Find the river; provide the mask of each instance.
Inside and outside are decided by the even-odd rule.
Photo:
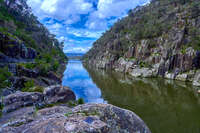
[[[107,103],[130,110],[134,112],[141,117],[148,126],[153,133],[200,133],[200,96],[196,93],[195,89],[192,85],[188,83],[162,79],[156,78],[147,79],[137,78],[131,78],[126,75],[114,72],[93,69],[92,67],[83,66],[82,61],[72,60],[68,62],[66,71],[64,73],[63,81],[62,85],[69,86],[75,93],[77,98],[83,98],[86,103]]]

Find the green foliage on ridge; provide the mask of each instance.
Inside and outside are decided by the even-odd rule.
[[[8,68],[6,67],[2,68],[0,68],[0,88],[2,88],[9,87],[11,84],[9,80],[9,76],[10,78],[12,75],[8,70]]]
[[[157,38],[166,35],[166,38],[176,25],[180,29],[185,27],[185,32],[186,37],[191,38],[191,40],[188,39],[186,46],[188,47],[192,47],[197,50],[200,50],[200,27],[191,27],[191,20],[200,16],[200,1],[196,0],[152,0],[151,3],[141,7],[139,6],[134,9],[129,11],[128,16],[119,20],[107,31],[103,34],[101,38],[96,41],[93,45],[93,48],[85,55],[85,59],[95,58],[102,53],[108,50],[110,54],[116,57],[120,57],[124,55],[128,50],[130,46],[134,46],[138,44],[142,40],[146,40],[153,41]],[[187,23],[181,23],[180,18]],[[156,43],[153,43],[153,47],[156,47]]]

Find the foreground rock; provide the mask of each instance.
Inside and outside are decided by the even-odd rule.
[[[43,94],[35,92],[34,93],[26,92],[16,92],[16,93],[9,95],[8,96],[4,98],[2,103],[4,107],[3,109],[3,113],[8,113],[14,111],[18,109],[26,106],[30,106],[40,103],[42,103],[44,98]]]
[[[17,91],[16,93],[9,95],[4,98],[3,99],[1,104],[3,105],[3,115],[7,115],[7,113],[11,112],[24,107],[31,106],[43,106],[59,102],[67,102],[71,100],[75,100],[76,99],[75,94],[67,87],[65,87],[58,85],[54,86],[52,86],[45,88],[43,93],[35,92],[23,92]]]
[[[57,86],[52,86],[45,88],[43,93],[45,96],[45,102],[49,104],[53,103],[62,102],[66,102],[71,100],[75,100],[76,98],[76,97],[73,91],[70,90],[70,88],[61,86],[59,85],[55,85]]]
[[[29,118],[28,116],[24,117],[19,117],[11,122],[1,124],[0,128],[0,132],[5,133],[48,133],[78,133],[82,132],[91,133],[150,133],[150,131],[143,121],[135,114],[133,112],[126,110],[107,104],[84,104],[86,105],[81,105],[71,109],[65,106],[58,106],[41,110],[34,114],[33,116],[30,112]],[[23,122],[22,119],[23,118]]]

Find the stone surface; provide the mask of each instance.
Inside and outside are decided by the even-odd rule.
[[[188,74],[184,73],[185,74],[179,74],[176,76],[176,80],[184,81],[188,81]]]
[[[146,78],[153,77],[153,71],[151,69],[147,68],[136,68],[135,70],[134,68],[130,74],[131,75],[134,77],[145,77]]]
[[[75,100],[76,98],[76,97],[73,91],[71,91],[68,87],[64,87],[59,85],[54,85],[56,86],[52,86],[45,88],[43,93],[45,96],[45,102],[49,104],[59,102],[67,102],[71,100]]]
[[[200,86],[200,70],[198,71],[197,71],[194,77],[193,84],[195,86]]]
[[[3,98],[3,99],[2,103],[4,107],[3,109],[3,113],[8,113],[24,107],[31,106],[38,106],[38,107],[50,104],[61,102],[66,103],[71,100],[75,100],[76,98],[74,93],[68,87],[64,87],[59,85],[55,86],[52,86],[45,88],[43,94],[38,92],[22,92],[18,91]]]
[[[14,61],[14,59],[18,60],[23,59],[33,59],[35,58],[37,54],[35,50],[31,48],[27,48],[24,43],[23,43],[17,38],[13,37],[0,33],[0,49],[1,47],[0,51],[2,52],[0,58],[1,56],[1,60],[0,61],[5,62],[7,62],[6,58],[7,59],[9,59]]]
[[[166,72],[165,74],[165,78],[174,80],[175,78],[175,74],[174,73],[170,73]]]
[[[135,114],[133,112],[123,109],[107,104],[84,104],[71,109],[65,106],[57,106],[50,108],[40,110],[34,113],[31,113],[31,109],[25,109],[28,111],[23,110],[24,115],[20,114],[27,117],[19,117],[1,125],[0,126],[0,132],[11,133],[55,133],[103,133],[150,133],[150,131],[143,121]],[[29,112],[29,115],[26,113]]]
[[[18,72],[17,71],[18,74],[17,75],[21,77],[21,76],[25,76],[31,78],[37,78],[39,76],[39,72],[36,70],[32,69],[28,69],[21,66],[18,66],[18,70],[17,68]]]
[[[44,98],[43,94],[35,92],[23,92],[17,91],[16,93],[9,95],[4,98],[3,97],[3,102],[2,102],[4,107],[3,109],[3,113],[8,113],[18,109],[26,106],[30,106],[40,103],[42,103]]]

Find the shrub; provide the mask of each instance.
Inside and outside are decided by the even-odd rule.
[[[9,77],[10,77],[13,75],[9,72],[7,67],[3,67],[5,68],[0,68],[0,88],[2,88],[9,87],[11,84],[9,80],[8,81]]]
[[[47,63],[51,63],[52,61],[53,60],[51,55],[49,54],[45,54],[43,57],[46,62]]]
[[[78,104],[84,104],[84,99],[83,98],[79,98],[77,101]]]
[[[66,104],[70,107],[74,107],[78,105],[77,104],[76,101],[71,101],[71,100]]]
[[[51,69],[51,67],[49,63],[43,63],[38,65],[39,71],[41,75],[46,75]]]
[[[33,69],[37,66],[36,65],[35,63],[20,63],[17,65],[22,66],[28,69]]]
[[[34,81],[33,80],[29,80],[31,81],[27,81],[24,85],[24,89],[23,87],[22,90],[24,92],[30,92],[32,87],[34,87]]]
[[[56,59],[53,64],[53,71],[57,71],[57,70],[59,66],[59,63]]]

